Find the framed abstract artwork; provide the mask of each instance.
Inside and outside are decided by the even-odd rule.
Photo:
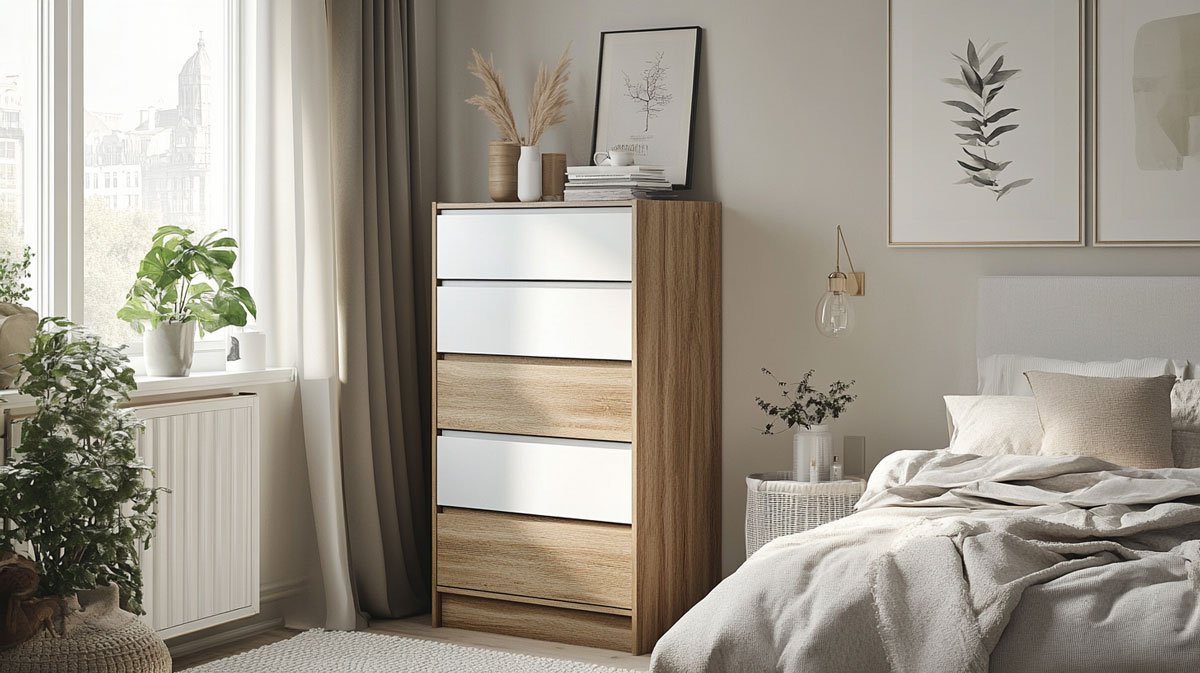
[[[701,29],[697,26],[643,30],[602,32],[601,37],[597,98],[592,151],[624,150],[633,151],[635,164],[664,166],[666,179],[677,189],[689,189],[691,185],[696,101],[700,56]]]
[[[1155,0],[1151,2],[1130,2],[1123,0],[1099,0],[1095,4],[1093,158],[1094,199],[1093,238],[1095,245],[1200,246],[1200,0]]]
[[[898,247],[963,246],[1084,246],[1084,13],[1082,0],[890,0],[889,19],[889,245]]]

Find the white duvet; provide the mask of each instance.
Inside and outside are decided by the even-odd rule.
[[[1126,470],[1090,458],[968,455],[911,451],[892,454],[876,469],[856,514],[811,531],[778,539],[764,547],[689,612],[657,643],[651,669],[663,673],[750,673],[769,670],[803,673],[959,673],[992,671],[1000,673],[1130,673],[1142,671],[1196,673],[1200,663],[1200,469]]]

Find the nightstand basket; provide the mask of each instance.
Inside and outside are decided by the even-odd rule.
[[[834,482],[811,483],[791,481],[792,472],[769,472],[747,476],[747,500],[745,530],[746,553],[748,558],[761,547],[775,538],[808,530],[851,514],[865,487],[863,479],[851,478]]]

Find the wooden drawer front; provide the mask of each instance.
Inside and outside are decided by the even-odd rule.
[[[437,437],[437,505],[619,523],[632,523],[632,476],[631,445],[626,443],[544,438],[495,434],[446,431]]]
[[[632,437],[632,368],[626,362],[547,361],[485,356],[449,356],[437,362],[437,423],[439,428],[446,429],[630,442]]]
[[[496,284],[463,282],[437,287],[437,351],[445,353],[462,353],[586,359],[631,360],[632,350],[631,286],[622,283],[609,286],[552,286],[532,284]]]
[[[525,638],[538,639],[613,650],[631,651],[632,643],[631,617],[593,613],[561,608],[518,603],[468,596],[446,594],[441,597],[442,626],[477,630]]]
[[[630,608],[632,604],[631,528],[627,525],[572,521],[501,513],[448,508],[437,516],[437,585],[610,607]]]
[[[437,275],[442,279],[632,281],[632,210],[626,207],[587,209],[474,210],[447,211],[437,216]]]

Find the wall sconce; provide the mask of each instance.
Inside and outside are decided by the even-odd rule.
[[[839,224],[836,229],[836,238],[835,242],[836,262],[835,271],[827,277],[827,290],[822,296],[816,308],[816,325],[819,332],[826,337],[837,338],[852,331],[855,323],[854,311],[847,297],[863,296],[865,292],[865,273],[855,271],[842,230]],[[844,248],[850,268],[850,274],[843,273],[840,268],[840,256]]]

